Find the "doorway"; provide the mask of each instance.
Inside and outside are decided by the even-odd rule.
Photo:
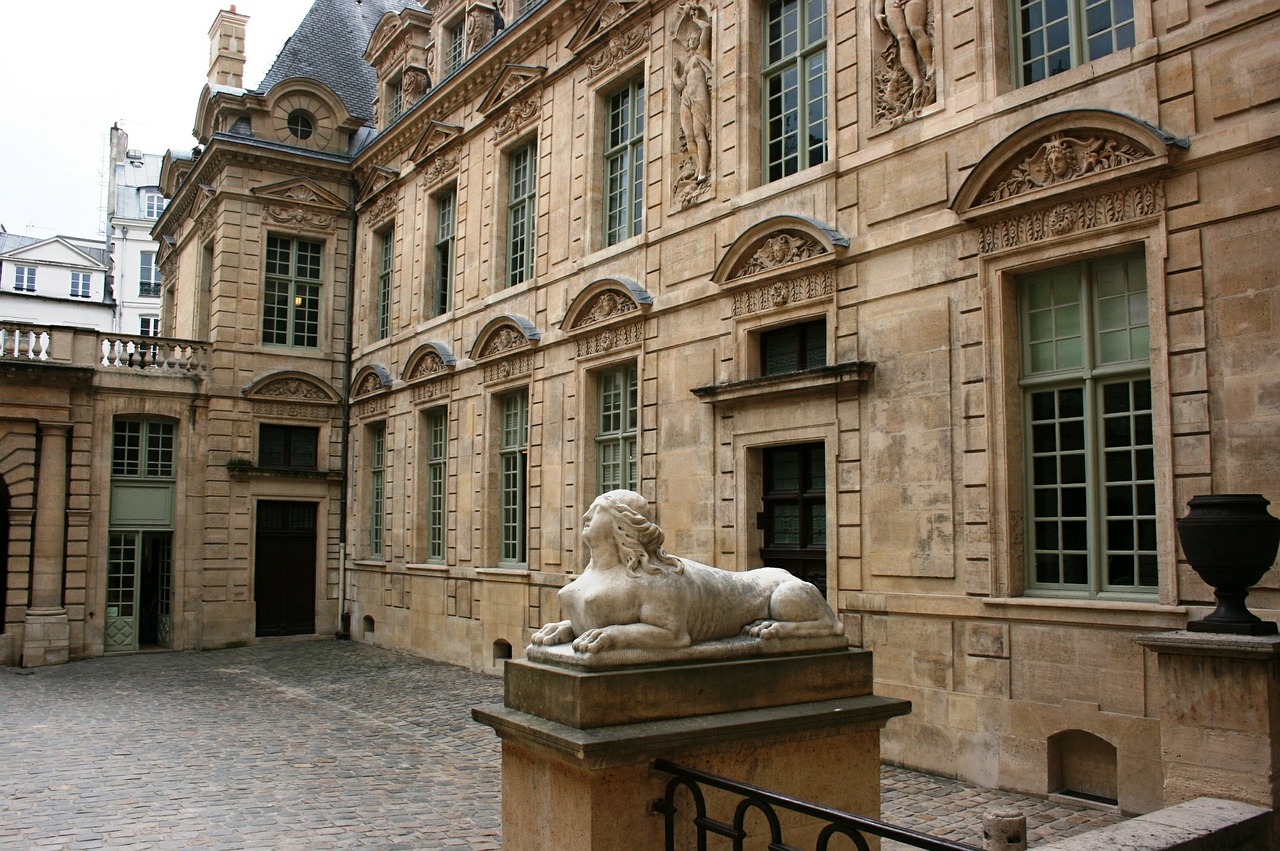
[[[172,532],[117,531],[110,533],[104,648],[104,652],[136,651],[144,646],[172,647]]]
[[[257,502],[255,573],[256,637],[315,634],[316,559],[316,534],[317,502],[263,501]]]

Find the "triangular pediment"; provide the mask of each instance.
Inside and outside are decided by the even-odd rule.
[[[71,243],[59,237],[54,237],[25,245],[6,253],[5,257],[14,260],[26,260],[30,262],[62,265],[67,266],[90,266],[105,268],[103,263]]]
[[[399,171],[383,166],[375,166],[361,179],[358,197],[362,203],[379,193],[399,177]]]
[[[411,154],[412,161],[419,162],[437,152],[459,137],[464,129],[460,126],[432,120],[428,125],[425,131]]]
[[[513,98],[518,94],[541,80],[546,71],[545,67],[508,64],[500,72],[497,79],[478,107],[481,113],[488,113]]]
[[[347,206],[342,199],[307,178],[297,178],[252,188],[250,192],[262,199],[293,204],[307,204],[341,209]]]
[[[636,15],[639,11],[648,8],[648,0],[598,0],[583,18],[577,30],[568,43],[569,50],[577,54],[596,41],[597,37],[618,28],[621,22]]]

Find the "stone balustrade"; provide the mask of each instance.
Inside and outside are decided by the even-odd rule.
[[[0,327],[0,363],[20,361],[113,370],[127,370],[168,375],[179,374],[202,374],[208,369],[208,345],[201,342],[169,338],[119,334],[62,326],[37,326],[15,323],[2,323]]]

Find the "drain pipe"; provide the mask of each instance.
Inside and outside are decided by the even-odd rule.
[[[353,178],[351,182],[352,200],[350,209],[347,310],[345,332],[342,397],[341,401],[342,421],[341,461],[342,473],[340,497],[339,562],[339,581],[338,604],[340,624],[336,637],[340,639],[351,639],[351,615],[347,608],[346,587],[346,567],[348,556],[348,544],[347,537],[350,481],[349,476],[351,413],[350,402],[355,304],[355,277],[357,258],[357,218],[355,206],[358,199],[359,185]]]

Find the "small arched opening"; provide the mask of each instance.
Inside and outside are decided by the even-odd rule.
[[[1091,733],[1080,730],[1066,730],[1051,736],[1048,743],[1049,761],[1049,791],[1096,804],[1116,805],[1118,801],[1117,749],[1107,741]]]
[[[367,638],[375,633],[375,622],[373,616],[365,615],[362,619],[361,623],[362,627],[362,637]]]
[[[497,667],[504,661],[512,658],[512,645],[507,641],[503,639],[497,639],[492,646],[492,664]]]

